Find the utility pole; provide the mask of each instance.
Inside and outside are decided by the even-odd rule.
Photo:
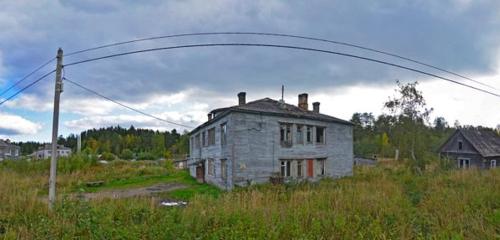
[[[57,62],[56,69],[55,88],[54,103],[53,116],[52,141],[51,163],[50,166],[49,189],[49,210],[53,209],[56,199],[56,183],[57,161],[58,156],[57,151],[58,126],[59,120],[59,111],[60,95],[63,90],[62,78],[63,58],[63,51],[60,47],[57,52]]]

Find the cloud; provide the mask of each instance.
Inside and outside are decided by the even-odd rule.
[[[24,118],[20,116],[15,115],[3,112],[0,112],[0,135],[8,136],[17,135],[36,134],[41,128],[41,124],[35,123]]]

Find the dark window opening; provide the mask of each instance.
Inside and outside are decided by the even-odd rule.
[[[460,141],[458,143],[458,149],[461,150],[463,149],[463,143],[464,142]]]
[[[280,124],[280,139],[281,145],[287,147],[291,147],[292,145],[292,135],[291,131],[292,127],[292,124],[286,124],[282,123],[284,124]]]
[[[323,127],[316,127],[316,143],[321,143],[321,144],[325,143],[325,128]]]
[[[291,168],[290,164],[291,165],[289,160],[285,160],[281,161],[281,176],[284,177],[290,177],[290,172]]]
[[[307,126],[306,129],[306,142],[308,143],[312,143],[312,126]]]

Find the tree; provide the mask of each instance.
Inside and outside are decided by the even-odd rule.
[[[401,153],[409,155],[413,169],[419,171],[425,169],[425,161],[424,157],[426,149],[424,136],[426,127],[424,124],[428,122],[428,118],[433,109],[426,108],[426,103],[421,91],[417,90],[418,82],[403,84],[397,80],[396,96],[390,98],[384,105],[396,120],[395,123],[393,137],[397,143],[397,147]]]
[[[448,124],[444,117],[437,117],[436,119],[435,117],[434,124],[434,128],[439,131],[443,131],[448,128]]]

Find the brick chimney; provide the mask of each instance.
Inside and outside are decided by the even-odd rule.
[[[238,98],[238,103],[239,105],[243,105],[246,104],[246,92],[241,92],[237,94]]]
[[[303,93],[298,95],[298,107],[302,109],[307,111],[308,109],[308,95],[307,93]]]
[[[208,113],[208,121],[212,120],[213,116],[213,113]]]
[[[314,102],[313,105],[313,112],[318,113],[319,113],[320,109],[320,102]]]

